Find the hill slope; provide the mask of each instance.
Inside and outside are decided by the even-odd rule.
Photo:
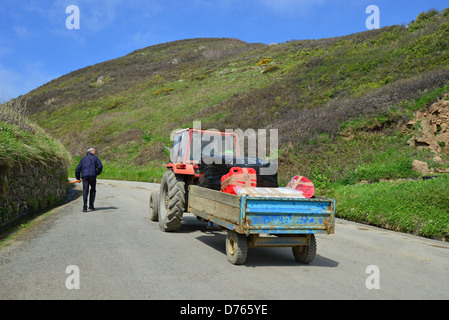
[[[136,51],[124,57],[81,69],[53,81],[26,95],[27,104],[39,124],[61,140],[74,155],[83,154],[87,145],[96,145],[106,160],[124,164],[145,164],[152,159],[166,159],[163,145],[169,145],[169,134],[175,128],[191,126],[193,120],[202,120],[203,127],[228,128],[278,128],[282,150],[295,148],[323,133],[338,137],[341,124],[352,119],[377,116],[408,100],[419,99],[426,91],[442,87],[449,82],[449,52],[448,47],[449,9],[440,13],[433,11],[421,14],[409,27],[393,26],[338,38],[307,41],[296,41],[275,45],[249,44],[233,39],[193,39],[158,45]]]
[[[407,125],[416,111],[425,109],[449,91],[449,8],[440,12],[433,10],[423,13],[407,26],[393,26],[331,39],[295,41],[273,45],[250,44],[234,39],[192,39],[157,45],[135,51],[126,56],[75,71],[32,91],[24,97],[35,121],[63,143],[70,150],[76,162],[88,146],[95,145],[105,163],[104,178],[150,181],[160,181],[168,155],[165,147],[171,145],[170,134],[175,128],[191,127],[194,120],[201,120],[203,128],[259,129],[274,128],[279,130],[280,184],[286,183],[292,175],[301,174],[312,179],[320,192],[336,196],[341,203],[341,215],[349,218],[354,203],[345,204],[348,189],[341,188],[364,181],[370,183],[384,180],[417,178],[421,176],[411,169],[414,158],[427,162],[430,167],[448,167],[449,146],[442,143],[439,158],[427,148],[411,148],[407,142],[420,130],[419,125]],[[394,226],[394,228],[419,233],[425,224],[420,216],[422,206],[407,215],[418,216],[419,225]],[[384,226],[392,223],[378,218],[370,221]],[[446,231],[441,229],[432,235],[442,237],[449,233],[448,226]],[[443,204],[441,210],[448,213],[449,208]],[[365,197],[358,200],[359,204],[373,195]],[[420,188],[408,188],[417,193]],[[447,178],[438,183],[448,184]],[[365,220],[359,215],[356,220]]]
[[[289,160],[288,152],[302,146],[304,142],[317,138],[317,134],[326,133],[334,137],[339,134],[341,124],[351,119],[375,116],[406,100],[419,99],[423,92],[444,86],[449,80],[449,51],[448,47],[449,9],[442,12],[432,11],[422,14],[408,26],[394,26],[332,39],[297,41],[274,45],[249,44],[233,39],[191,39],[153,46],[136,51],[126,56],[72,72],[29,93],[25,97],[35,120],[44,128],[66,145],[73,155],[82,155],[87,145],[96,145],[104,159],[120,166],[133,165],[146,165],[149,161],[165,161],[164,145],[170,145],[169,134],[175,128],[192,126],[192,120],[201,120],[204,128],[279,128],[282,154]],[[259,65],[265,59],[270,62]]]

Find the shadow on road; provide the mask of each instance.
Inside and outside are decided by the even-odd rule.
[[[114,206],[110,206],[108,207],[95,207],[95,210],[93,211],[100,211],[115,210],[119,209],[119,208]]]
[[[314,260],[310,265],[300,264],[294,259],[291,247],[276,247],[274,248],[249,248],[247,260],[245,264],[246,267],[277,266],[318,267],[334,268],[338,266],[339,262],[319,255],[318,253]],[[207,222],[199,220],[195,217],[184,217],[182,228],[178,232],[188,233],[197,232],[203,232],[196,239],[223,254],[224,263],[227,262],[225,245],[226,241],[226,229],[219,231],[215,224],[212,230],[207,230]],[[318,242],[318,252],[319,250],[319,240]]]

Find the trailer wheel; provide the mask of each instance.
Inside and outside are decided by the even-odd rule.
[[[228,230],[226,241],[226,251],[227,257],[229,262],[235,265],[239,265],[245,263],[247,257],[248,247],[248,240],[246,236],[235,232],[230,230]]]
[[[158,221],[159,215],[159,202],[160,197],[159,192],[155,191],[152,191],[150,194],[149,205],[149,211],[150,219],[153,221]]]
[[[175,231],[180,229],[186,201],[185,194],[185,182],[179,177],[175,175],[173,171],[167,170],[162,178],[160,191],[159,214],[159,225],[162,231],[167,232]]]
[[[311,235],[310,236],[310,241],[309,245],[305,245],[297,246],[292,247],[293,254],[296,261],[300,263],[306,264],[310,264],[314,259],[316,255],[316,248],[317,250],[315,235],[313,234]]]

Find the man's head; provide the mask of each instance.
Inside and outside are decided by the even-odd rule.
[[[95,148],[91,147],[87,150],[87,153],[95,154]]]

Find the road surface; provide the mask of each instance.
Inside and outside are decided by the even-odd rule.
[[[345,221],[337,220],[335,235],[317,235],[317,256],[311,265],[302,265],[295,262],[290,248],[250,248],[246,265],[237,266],[228,263],[225,252],[225,231],[208,231],[205,224],[189,214],[185,215],[181,231],[174,233],[163,233],[156,222],[150,221],[148,213],[148,198],[151,190],[158,190],[158,184],[99,180],[97,187],[96,211],[82,214],[82,198],[78,198],[52,211],[12,240],[0,250],[0,299],[144,299],[247,300],[354,299],[449,299],[449,244]]]

